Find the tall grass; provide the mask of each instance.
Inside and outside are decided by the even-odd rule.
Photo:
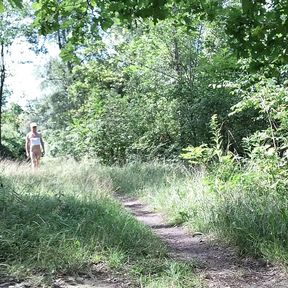
[[[171,274],[162,272],[169,266],[170,261],[166,256],[166,246],[153,235],[149,229],[135,220],[113,197],[114,185],[110,177],[107,168],[89,161],[84,161],[80,163],[70,160],[56,160],[45,163],[40,169],[33,172],[27,165],[8,162],[0,162],[0,169],[0,279],[12,278],[19,280],[37,275],[44,275],[48,278],[52,278],[58,274],[69,274],[85,272],[94,263],[103,262],[113,270],[121,269],[123,273],[131,271],[130,275],[136,284],[141,279],[142,284],[151,283],[161,275],[170,280]],[[155,271],[147,276],[145,272],[150,264],[155,262]],[[187,281],[180,280],[172,287],[185,287]],[[194,278],[193,269],[190,269],[189,281]],[[142,271],[139,275],[132,271]],[[163,261],[168,263],[164,268]]]
[[[200,169],[190,170],[184,166],[179,164],[168,164],[156,162],[148,163],[131,163],[123,167],[117,167],[115,166],[110,168],[110,176],[114,185],[121,192],[135,196],[141,197],[150,207],[163,212],[171,223],[179,224],[183,223],[198,230],[208,230],[212,221],[211,208],[214,204],[215,195],[208,190],[205,181],[206,172]]]
[[[114,167],[110,170],[114,185],[118,185],[120,191],[127,191],[131,195],[138,195],[152,207],[165,213],[170,222],[178,224],[182,223],[192,230],[197,230],[218,234],[220,239],[225,239],[239,248],[240,253],[263,257],[269,260],[284,263],[288,263],[288,196],[287,192],[288,182],[283,167],[279,168],[275,163],[260,161],[249,161],[244,165],[240,165],[233,161],[227,160],[212,167],[208,170],[196,170],[192,173],[180,166],[154,163],[140,165],[136,163],[123,167]]]
[[[262,160],[258,162],[253,161],[249,161],[244,167],[240,167],[231,173],[229,178],[225,179],[226,172],[218,173],[212,175],[210,185],[217,196],[217,205],[215,208],[215,215],[214,224],[216,229],[235,243],[239,247],[241,252],[263,257],[271,261],[278,261],[282,263],[288,264],[288,205],[288,196],[287,192],[288,188],[287,174],[283,168],[272,162]]]
[[[46,166],[42,169],[33,173],[26,165],[18,165],[5,162],[1,164],[2,175],[0,197],[1,212],[0,229],[1,233],[0,242],[0,257],[2,264],[8,274],[16,271],[21,276],[33,271],[45,272],[50,271],[72,272],[81,269],[89,263],[97,262],[111,251],[117,251],[125,255],[155,255],[164,253],[165,249],[157,239],[142,225],[137,222],[128,214],[111,197],[111,183],[109,179],[100,178],[94,167],[87,167],[87,163],[80,165],[73,163],[59,163],[59,165]]]

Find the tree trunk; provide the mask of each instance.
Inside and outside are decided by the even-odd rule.
[[[1,43],[0,61],[0,99],[0,155],[1,157],[2,145],[2,111],[3,99],[4,85],[6,74],[4,58],[4,43]]]

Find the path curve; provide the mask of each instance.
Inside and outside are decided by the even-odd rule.
[[[149,226],[153,231],[157,235],[168,245],[171,255],[174,259],[186,261],[196,261],[197,265],[197,273],[206,283],[209,288],[288,288],[288,278],[286,274],[277,267],[270,266],[264,261],[258,261],[251,259],[240,259],[231,248],[219,245],[208,239],[208,237],[199,233],[195,233],[194,237],[182,228],[169,225],[159,213],[154,213],[145,205],[138,200],[130,197],[118,195],[118,199],[122,202],[123,206],[127,209],[141,222]]]

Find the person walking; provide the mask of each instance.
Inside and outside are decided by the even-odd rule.
[[[41,133],[40,134],[37,130],[37,125],[35,122],[31,122],[33,123],[30,123],[30,131],[26,136],[25,146],[26,152],[27,157],[30,157],[31,159],[32,168],[34,169],[39,167],[41,155],[42,154],[43,156],[45,152],[44,143]],[[42,149],[42,153],[41,154],[41,149]]]

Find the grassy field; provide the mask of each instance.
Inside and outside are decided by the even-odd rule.
[[[58,160],[45,162],[40,169],[34,172],[25,164],[20,164],[4,161],[0,163],[0,280],[4,281],[12,278],[18,280],[28,279],[33,284],[49,285],[57,275],[70,275],[87,272],[93,264],[102,263],[113,272],[117,271],[121,274],[126,274],[136,286],[147,287],[200,287],[201,283],[196,279],[193,273],[193,266],[176,262],[166,256],[166,247],[143,225],[137,222],[112,196],[116,189],[120,187],[115,178],[111,178],[111,168],[104,167],[90,161],[84,161],[80,163],[70,160]],[[146,184],[162,181],[166,170],[159,170],[160,175],[155,175],[155,179],[151,179],[154,169],[148,171],[146,167],[143,175],[139,175]],[[133,174],[129,181],[135,181],[134,185],[139,185]]]
[[[249,163],[245,167],[234,165],[220,165],[209,171],[191,169],[179,164],[151,163],[131,163],[121,167],[116,166],[108,167],[102,166],[94,161],[78,161],[56,159],[43,164],[40,170],[33,172],[27,165],[8,162],[0,162],[0,278],[31,279],[36,276],[38,282],[49,284],[57,275],[87,272],[93,264],[102,263],[112,271],[127,275],[137,287],[201,287],[202,285],[193,273],[193,266],[168,259],[166,247],[151,232],[148,228],[137,222],[113,197],[115,192],[136,196],[142,199],[154,209],[163,212],[171,223],[183,224],[192,231],[200,231],[217,235],[235,245],[241,253],[258,256],[287,265],[288,259],[288,214],[287,177],[279,172],[278,168]]]

